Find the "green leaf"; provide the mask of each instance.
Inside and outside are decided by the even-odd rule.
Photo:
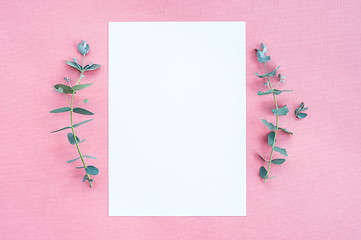
[[[71,163],[76,161],[77,160],[81,158],[79,157],[68,161],[67,162],[67,163]]]
[[[269,62],[271,60],[270,57],[271,56],[266,56],[261,50],[257,49],[257,58],[259,62],[260,63]]]
[[[65,127],[51,132],[49,133],[53,133],[61,131],[66,129],[70,129],[72,127]]]
[[[276,69],[268,73],[261,75],[257,73],[254,74],[256,75],[260,78],[273,77],[275,76],[276,72],[279,68],[280,67],[279,65]]]
[[[267,53],[267,48],[265,44],[261,43],[260,48],[260,49],[263,53]]]
[[[276,126],[275,128],[274,124],[270,123],[264,119],[260,120],[271,130],[276,130]]]
[[[270,89],[265,92],[258,91],[257,95],[267,95],[272,93],[274,92]]]
[[[84,103],[88,103],[88,99],[84,99],[83,102]]]
[[[90,65],[86,65],[84,68],[85,71],[88,71],[95,70],[101,67],[99,64],[94,64]]]
[[[289,134],[293,135],[293,133],[284,128],[280,128],[280,126],[278,129],[283,131]]]
[[[83,166],[79,167],[76,167],[76,169],[81,169],[85,167]]]
[[[95,166],[90,166],[92,165],[88,166],[85,168],[85,170],[86,172],[91,175],[96,175],[100,172],[99,171]]]
[[[268,161],[263,158],[260,154],[258,154],[262,160],[268,163]]]
[[[273,91],[275,95],[279,95],[283,92],[292,92],[292,90],[285,90],[273,89]]]
[[[95,119],[91,119],[84,121],[73,125],[74,128],[79,126],[87,122],[94,120]],[[71,127],[65,127],[51,132],[49,133],[53,133],[68,129],[71,129]]]
[[[272,131],[268,134],[268,144],[269,146],[273,146],[274,145],[275,137],[275,133],[276,132]]]
[[[87,155],[83,155],[83,157],[94,159],[98,159],[98,158]]]
[[[74,139],[74,135],[72,133],[68,133],[67,136],[69,141],[72,145],[76,144],[75,140]],[[85,140],[80,141],[78,137],[76,135],[75,137],[78,144],[84,142]]]
[[[89,83],[89,84],[76,85],[71,88],[75,91],[78,91],[90,86],[94,84],[93,83]]]
[[[272,109],[272,113],[273,111],[274,115],[278,115],[283,116],[287,115],[288,111],[289,113],[289,108],[288,110],[287,105],[283,106],[285,107],[274,109]]]
[[[274,89],[270,89],[264,92],[258,91],[257,95],[267,95],[273,93],[276,95],[279,95],[283,92],[292,92],[292,90],[284,90]]]
[[[86,123],[91,121],[95,119],[88,119],[90,120],[86,120],[84,121],[73,125],[74,128]],[[70,128],[70,127],[69,126],[69,128]]]
[[[93,182],[93,179],[91,179],[87,181],[92,182]]]
[[[265,177],[266,179],[267,173],[267,169],[266,171],[265,167],[261,166],[259,172],[260,177],[264,179]]]
[[[85,109],[81,108],[75,108],[74,107],[73,112],[80,114],[87,115],[93,115],[95,114]]]
[[[87,175],[84,175],[83,180],[81,181],[85,182],[87,179]]]
[[[273,146],[273,150],[280,153],[285,156],[289,156],[288,155],[285,149],[275,146],[274,148]]]
[[[269,77],[274,77],[276,75],[276,71],[281,67],[279,65],[277,68],[272,71],[268,73]]]
[[[302,119],[306,117],[308,115],[305,113],[300,113],[296,116],[300,119]]]
[[[67,94],[71,94],[73,93],[73,89],[70,87],[66,85],[62,84],[57,84],[53,87],[58,90],[60,88],[62,88],[63,92]]]
[[[267,177],[267,179],[270,179],[268,180],[276,178],[276,176],[272,176],[274,177]]]
[[[71,110],[69,107],[64,107],[62,108],[55,109],[51,111],[49,112],[51,113],[60,113],[67,112]]]
[[[283,164],[286,160],[287,159],[273,159],[271,162],[274,164],[279,165]]]
[[[78,64],[74,62],[70,61],[66,61],[67,64],[72,67],[80,71],[81,72],[82,71],[82,67]]]
[[[261,75],[257,73],[254,74],[256,75],[260,78],[265,78],[269,76],[267,73],[262,75]]]

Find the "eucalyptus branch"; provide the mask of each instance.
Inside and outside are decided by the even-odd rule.
[[[270,72],[267,71],[267,67],[266,63],[270,61],[270,56],[266,56],[267,50],[266,46],[262,42],[260,49],[256,49],[257,53],[257,58],[260,63],[264,63],[266,73],[262,75],[255,73],[259,78],[263,79],[267,79],[266,85],[267,85],[269,89],[266,92],[258,91],[257,95],[267,95],[272,94],[275,105],[275,109],[271,109],[275,116],[275,124],[271,123],[264,119],[260,120],[271,130],[267,136],[268,144],[271,148],[270,156],[268,161],[260,155],[263,160],[268,163],[267,169],[263,166],[260,167],[259,173],[261,178],[263,178],[263,182],[266,182],[267,179],[271,179],[276,177],[269,177],[270,170],[271,164],[280,165],[284,163],[287,160],[283,158],[272,159],[275,151],[287,157],[288,155],[286,149],[281,148],[275,145],[276,144],[276,140],[279,130],[289,134],[293,135],[293,133],[284,128],[280,127],[289,120],[286,121],[279,126],[279,117],[288,115],[289,110],[287,105],[279,108],[278,105],[276,96],[284,92],[293,92],[290,90],[283,90],[277,89],[279,85],[285,81],[285,76],[278,74],[279,81],[275,89],[272,87],[271,78],[275,76],[277,71],[279,67]],[[307,114],[301,112],[307,110],[307,107],[304,107],[303,101],[295,111],[295,117],[301,119],[307,116]]]
[[[69,77],[63,78],[67,81],[68,85],[61,84],[57,84],[54,86],[54,90],[65,95],[66,97],[68,106],[69,106],[67,94],[71,94],[71,100],[70,107],[66,107],[60,108],[50,111],[52,113],[57,113],[70,112],[70,126],[59,129],[52,132],[51,133],[62,131],[67,129],[71,129],[71,133],[67,133],[67,137],[70,143],[71,144],[76,146],[79,156],[80,157],[75,158],[66,162],[70,163],[74,162],[80,158],[82,162],[82,166],[75,168],[80,169],[84,168],[85,174],[83,178],[83,182],[88,181],[91,188],[92,186],[93,179],[91,179],[90,175],[97,175],[100,171],[94,166],[90,165],[86,165],[84,158],[98,159],[88,155],[83,155],[80,150],[79,144],[86,140],[79,141],[81,140],[76,136],[75,132],[75,128],[88,122],[92,121],[94,119],[89,119],[85,121],[75,124],[73,122],[73,113],[81,114],[86,115],[94,115],[93,113],[85,109],[77,107],[74,107],[74,96],[76,92],[81,90],[92,85],[92,83],[79,85],[80,81],[84,78],[84,72],[93,70],[98,69],[100,65],[91,63],[85,66],[85,56],[89,51],[89,45],[85,42],[87,41],[83,41],[78,44],[78,51],[83,57],[82,65],[80,66],[77,59],[73,57],[73,61],[66,61],[66,64],[80,71],[80,76],[76,84],[77,85],[72,86]],[[82,102],[86,103],[88,100],[86,99]]]

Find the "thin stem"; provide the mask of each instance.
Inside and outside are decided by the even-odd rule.
[[[76,138],[75,131],[73,125],[73,108],[74,100],[73,102],[74,96],[74,92],[72,93],[71,104],[70,118],[71,120],[71,127],[74,139],[78,152],[83,164],[85,170],[86,166],[87,167],[84,160],[81,152]],[[86,172],[87,177],[91,188],[92,188],[92,183],[90,181],[90,175]],[[84,70],[82,70],[78,81],[76,85],[78,85],[81,79],[82,79],[83,71]],[[83,56],[83,68],[84,66],[84,54]]]
[[[276,128],[274,137],[271,151],[270,155],[270,159],[268,163],[268,166],[267,173],[264,179],[264,183],[265,183],[267,178],[269,175],[270,168],[271,164],[272,156],[273,156],[274,148],[276,140],[276,138],[278,130],[278,114],[276,114],[276,124],[275,126]],[[271,93],[273,94],[273,98],[275,103],[276,109],[278,109],[278,106],[275,93]],[[268,82],[271,89],[273,90],[273,89],[269,76],[267,76]],[[266,61],[265,63],[265,68],[267,74],[267,70]]]
[[[278,126],[281,126],[283,125],[295,117],[294,115],[293,117],[285,121]]]

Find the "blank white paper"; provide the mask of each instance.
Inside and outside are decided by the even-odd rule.
[[[109,26],[109,216],[246,216],[246,73],[245,50],[245,22],[111,22]]]

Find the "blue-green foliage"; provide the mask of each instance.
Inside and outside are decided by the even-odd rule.
[[[279,115],[283,116],[287,115],[288,111],[289,113],[289,108],[288,110],[287,105],[283,106],[285,107],[280,108],[272,109],[272,111],[274,114],[275,115]]]
[[[302,111],[306,111],[308,108],[309,107],[305,107],[303,101],[298,108],[296,108],[294,112],[296,117],[300,119],[302,119],[306,117],[307,115],[306,113],[302,113]]]
[[[288,156],[286,149],[276,146],[276,138],[278,131],[293,135],[293,133],[285,128],[281,127],[284,124],[279,124],[280,117],[288,114],[289,110],[287,106],[288,105],[278,108],[277,100],[276,96],[277,96],[284,92],[292,92],[292,90],[283,90],[277,89],[281,83],[285,82],[286,76],[279,73],[278,76],[277,72],[281,66],[276,67],[273,71],[267,72],[267,69],[266,63],[271,60],[270,56],[266,56],[267,50],[267,46],[263,43],[261,43],[260,48],[256,49],[257,53],[257,59],[259,63],[263,63],[266,71],[264,74],[255,73],[258,77],[262,79],[267,78],[264,84],[268,89],[264,91],[258,91],[257,94],[261,96],[266,95],[272,95],[274,101],[276,106],[272,111],[276,117],[276,124],[271,123],[264,119],[261,119],[262,123],[266,125],[270,131],[267,135],[267,142],[272,148],[269,161],[265,160],[260,154],[262,160],[268,163],[268,171],[264,166],[260,167],[259,172],[260,177],[264,179],[264,183],[268,179],[276,178],[274,176],[269,178],[269,172],[271,164],[279,165],[283,164],[287,160],[282,158],[278,158],[271,160],[273,153],[277,152],[285,156]],[[305,107],[303,101],[295,111],[295,116],[300,119],[304,118],[308,115],[303,112],[309,108]],[[278,78],[276,84],[271,81],[277,74]]]
[[[84,72],[88,71],[92,71],[100,68],[100,64],[93,64],[91,61],[88,65],[84,66],[85,56],[89,52],[90,48],[86,41],[82,41],[78,45],[78,51],[82,56],[82,60],[83,64],[81,66],[77,58],[73,58],[73,61],[65,61],[67,65],[71,66],[73,68],[77,69],[80,73],[79,79],[75,85],[71,85],[70,79],[68,77],[64,77],[64,79],[69,85],[60,84],[56,84],[53,89],[55,91],[62,94],[71,94],[71,103],[67,103],[69,107],[65,107],[52,110],[50,113],[59,113],[70,112],[71,123],[70,126],[64,127],[60,129],[50,132],[52,133],[59,132],[63,130],[70,129],[72,130],[72,133],[68,133],[67,136],[68,140],[72,145],[76,145],[80,156],[73,159],[67,161],[68,163],[72,163],[80,159],[82,160],[83,166],[79,167],[76,167],[76,169],[80,169],[84,168],[86,173],[83,178],[84,183],[87,179],[91,188],[93,180],[88,175],[97,175],[100,171],[94,166],[86,166],[84,158],[92,159],[96,159],[98,158],[87,155],[82,155],[78,145],[86,140],[79,141],[81,140],[75,135],[75,128],[93,120],[94,119],[90,119],[86,120],[79,123],[73,124],[73,113],[85,115],[93,115],[95,114],[83,108],[77,107],[74,108],[74,97],[76,92],[84,89],[92,85],[94,83],[79,84],[84,78]],[[89,101],[85,98],[82,103],[86,103]]]

